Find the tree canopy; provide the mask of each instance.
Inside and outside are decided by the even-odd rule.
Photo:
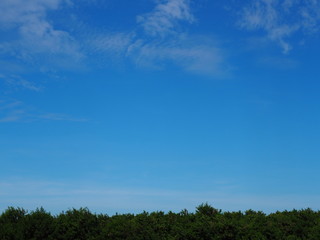
[[[53,215],[41,208],[29,212],[21,208],[8,207],[0,216],[0,240],[111,240],[199,240],[288,240],[320,240],[320,212],[310,209],[306,209],[278,212],[267,214],[260,211],[248,210],[244,212],[224,212],[207,204],[202,204],[197,207],[195,213],[190,213],[186,209],[178,213],[170,212],[166,213],[161,211],[153,212],[143,212],[139,214],[118,214],[111,216],[104,214],[93,214],[86,208],[74,209],[70,209],[57,215]]]

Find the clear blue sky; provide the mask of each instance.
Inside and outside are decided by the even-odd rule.
[[[0,211],[11,205],[32,209],[42,206],[53,213],[73,207],[89,207],[92,211],[108,213],[190,209],[204,202],[225,210],[243,210],[251,208],[268,212],[278,210],[310,207],[319,210],[320,192],[320,149],[319,44],[320,28],[320,1],[272,0],[220,1],[193,0],[0,0]]]

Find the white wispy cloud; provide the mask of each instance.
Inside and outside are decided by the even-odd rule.
[[[51,113],[44,113],[46,114],[41,114],[37,115],[37,118],[40,119],[48,120],[59,121],[63,121],[80,122],[87,122],[88,120],[84,118],[79,118],[73,117],[69,115],[65,114]]]
[[[151,42],[137,41],[128,48],[128,57],[129,55],[138,66],[147,66],[160,70],[164,69],[169,65],[174,64],[184,71],[211,76],[225,76],[229,69],[225,63],[224,54],[214,41],[207,41],[206,37],[200,37],[180,36],[173,41],[165,42],[157,41]]]
[[[194,21],[195,19],[190,9],[190,0],[163,0],[158,4],[157,4],[153,11],[149,13],[142,15],[138,16],[137,19],[144,29],[146,33],[154,36],[158,35],[162,36],[171,33],[175,32],[179,21],[185,21],[190,23]]]
[[[290,0],[281,1],[279,0],[255,0],[242,9],[241,20],[240,18],[239,25],[243,28],[251,31],[262,30],[266,33],[266,38],[279,44],[283,50],[284,53],[288,53],[291,49],[292,45],[290,42],[290,37],[295,33],[299,31],[310,34],[319,30],[318,26],[320,22],[320,1],[316,0],[304,0],[306,1]]]
[[[226,77],[230,69],[226,62],[226,58],[223,51],[216,42],[209,38],[204,36],[192,36],[184,34],[179,34],[169,39],[164,40],[156,38],[152,39],[141,36],[138,37],[134,34],[117,33],[119,34],[107,34],[90,40],[91,44],[89,46],[92,53],[99,57],[99,65],[103,62],[109,64],[117,59],[122,60],[128,59],[139,68],[147,68],[155,70],[163,70],[168,68],[174,66],[183,71],[206,76],[217,77]]]
[[[318,0],[308,0],[303,3],[306,4],[302,7],[300,12],[302,17],[302,24],[305,29],[310,32],[315,32],[319,31],[320,13],[320,1]]]
[[[70,0],[34,0],[30,1],[18,0],[2,0],[0,3],[1,14],[0,15],[0,34],[7,37],[1,38],[0,43],[0,63],[4,63],[0,68],[1,79],[10,89],[17,88],[28,89],[34,91],[39,91],[42,89],[37,82],[24,76],[20,73],[31,72],[44,74],[47,78],[46,72],[55,72],[65,69],[71,69],[78,66],[85,56],[81,51],[79,42],[67,31],[55,27],[54,22],[48,18],[48,13],[52,11],[57,11],[64,7],[73,6]]]
[[[218,77],[222,77],[227,75],[230,68],[225,64],[226,60],[224,53],[215,41],[210,36],[198,36],[187,33],[181,30],[179,21],[184,21],[191,24],[195,19],[190,8],[190,0],[168,0],[166,1],[160,1],[151,12],[138,16],[137,21],[138,25],[143,27],[143,31],[135,30],[128,32],[109,33],[99,34],[91,34],[88,43],[87,47],[89,51],[88,54],[93,53],[102,56],[106,56],[113,60],[116,58],[121,59],[128,59],[140,68],[148,68],[162,70],[174,66],[183,71],[191,72],[197,74]],[[109,61],[105,57],[102,62]]]
[[[0,3],[1,14],[0,19],[0,30],[4,33],[10,31],[15,33],[14,39],[6,40],[0,42],[1,48],[6,50],[7,55],[9,53],[19,59],[32,62],[42,54],[48,55],[52,58],[56,57],[61,58],[61,56],[71,58],[75,60],[81,59],[82,55],[79,50],[76,42],[68,32],[55,28],[51,22],[47,18],[47,12],[49,11],[58,10],[61,5],[66,4],[72,4],[66,0],[36,0],[32,1],[14,0],[2,0]],[[37,61],[38,64],[42,61]]]
[[[219,187],[219,190],[215,190],[216,186],[212,186],[211,190],[205,191],[190,191],[163,189],[133,188],[113,187],[92,182],[67,181],[61,182],[55,181],[26,179],[21,178],[0,179],[0,207],[0,211],[3,211],[5,207],[10,206],[22,207],[31,210],[41,206],[45,207],[48,210],[58,213],[69,208],[89,207],[89,209],[100,212],[111,214],[118,212],[130,212],[155,211],[161,210],[166,211],[172,210],[177,212],[185,208],[193,212],[199,204],[206,202],[217,208],[229,211],[235,211],[251,209],[257,210],[272,211],[289,209],[311,208],[318,209],[319,195],[303,195],[305,196],[290,194],[264,195],[251,193],[243,194],[235,192],[233,188],[223,188]]]
[[[16,122],[20,120],[27,115],[25,106],[24,105],[21,101],[9,99],[10,100],[6,99],[7,100],[2,99],[1,101],[0,99],[0,123],[11,122]]]
[[[38,110],[33,107],[26,104],[21,101],[14,99],[0,99],[0,123],[24,122],[45,121],[56,121],[79,122],[85,122],[89,120],[82,118],[74,117],[68,114],[54,113],[43,112]]]
[[[55,23],[55,19],[50,18],[48,13],[79,4],[75,1],[65,0],[36,0],[32,1],[16,0],[2,0],[0,4],[3,13],[0,17],[0,32],[13,37],[0,40],[0,62],[7,64],[0,67],[0,74],[6,77],[1,79],[11,87],[19,87],[35,91],[43,89],[35,81],[22,76],[24,71],[31,71],[40,73],[48,77],[50,72],[58,73],[62,70],[86,69],[110,66],[114,67],[115,63],[133,64],[139,67],[148,67],[162,69],[173,66],[183,71],[212,76],[221,76],[226,72],[225,57],[219,46],[212,41],[207,41],[210,37],[195,36],[184,31],[186,24],[194,23],[195,19],[191,7],[191,0],[165,0],[157,1],[154,8],[150,12],[137,16],[136,25],[132,30],[107,32],[105,28],[94,28],[85,24],[73,31],[69,28],[59,29]],[[74,23],[73,28],[77,28],[78,24]],[[75,21],[80,21],[76,16]]]
[[[92,58],[94,62],[95,66],[107,67],[105,65],[113,65],[121,63],[127,56],[128,49],[133,42],[135,38],[135,34],[128,32],[116,32],[114,33],[91,33],[87,36],[86,43],[85,51],[87,56]]]
[[[22,88],[34,91],[38,91],[37,92],[42,90],[42,87],[37,85],[35,82],[28,80],[27,80],[20,76],[11,74],[12,75],[8,75],[0,74],[0,80],[4,81],[4,83],[12,88]]]
[[[56,10],[59,6],[63,0],[35,0],[31,1],[15,0],[1,0],[0,5],[2,10],[2,14],[0,16],[0,22],[1,26],[8,28],[19,27],[19,25],[29,21],[39,21],[39,19],[44,18],[47,10]]]

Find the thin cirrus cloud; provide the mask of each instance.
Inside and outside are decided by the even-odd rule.
[[[180,28],[182,21],[191,24],[197,20],[191,12],[191,0],[169,0],[162,1],[149,13],[144,14],[137,17],[137,23],[142,27],[147,38],[154,37],[150,42],[143,39],[136,40],[128,49],[128,53],[136,64],[144,66],[149,66],[158,68],[167,64],[173,64],[179,67],[185,71],[208,76],[221,77],[227,75],[228,69],[226,65],[223,52],[211,38],[207,36],[197,36],[184,33]]]
[[[0,74],[0,80],[4,82],[5,85],[10,86],[10,88],[14,89],[23,87],[22,88],[37,92],[42,90],[42,87],[33,82],[34,81],[27,80],[18,75],[13,75],[15,74],[8,75]]]
[[[72,4],[66,0],[40,0],[34,1],[12,0],[4,0],[0,2],[0,9],[2,9],[2,13],[0,17],[0,30],[4,33],[15,33],[13,39],[0,41],[0,57],[9,56],[22,60],[26,63],[31,63],[36,65],[41,63],[43,58],[49,55],[51,59],[57,58],[56,59],[57,64],[61,59],[68,57],[74,60],[80,59],[82,55],[74,38],[66,31],[55,29],[51,22],[47,18],[47,11],[56,11],[65,5]],[[53,64],[54,60],[49,62]]]
[[[78,122],[87,122],[88,120],[84,118],[79,118],[68,115],[69,114],[53,113],[43,112],[25,104],[24,102],[14,99],[8,99],[2,98],[4,99],[0,99],[0,123],[21,122],[26,122],[43,121],[47,120],[48,121],[55,121]]]
[[[27,110],[23,103],[20,101],[13,99],[0,99],[0,123],[11,122],[17,122],[21,120],[23,117],[24,119],[28,118],[28,115]]]
[[[216,190],[195,192],[157,189],[133,188],[123,188],[107,186],[101,186],[91,183],[63,181],[65,182],[43,181],[17,178],[0,181],[1,195],[0,206],[6,206],[10,205],[22,207],[32,210],[39,206],[43,206],[47,209],[56,213],[66,210],[66,206],[78,208],[85,206],[94,211],[113,213],[119,212],[120,208],[123,213],[127,211],[142,212],[143,210],[154,211],[158,209],[180,211],[182,206],[187,207],[188,210],[194,211],[194,207],[200,204],[205,200],[217,207],[226,210],[236,211],[251,208],[258,210],[264,209],[268,212],[282,209],[301,208],[312,207],[317,208],[319,200],[318,196],[309,196],[307,203],[304,197],[293,195],[288,195],[276,196],[272,195],[264,196],[257,196],[253,194],[242,194],[234,192],[234,188],[215,186]],[[6,209],[0,208],[1,212]]]
[[[43,74],[50,71],[55,72],[66,69],[73,70],[80,66],[95,68],[100,65],[111,65],[115,62],[128,62],[140,68],[165,69],[169,66],[174,66],[183,71],[212,76],[222,76],[226,71],[227,67],[222,67],[225,61],[223,52],[209,36],[197,36],[185,33],[182,26],[193,23],[196,19],[192,13],[191,0],[160,0],[150,12],[137,16],[135,28],[130,31],[107,33],[102,29],[92,34],[92,28],[69,31],[67,27],[63,30],[54,25],[55,21],[48,16],[48,12],[69,8],[72,12],[72,6],[82,3],[68,0],[39,0],[26,2],[22,0],[2,0],[0,4],[3,13],[0,17],[0,32],[11,37],[0,40],[0,62],[11,62],[16,65],[13,69],[0,67],[0,74],[6,77],[5,83],[12,86],[37,91],[42,89],[34,82],[22,76],[25,71],[34,71]]]
[[[121,59],[128,59],[138,67],[162,70],[171,65],[177,66],[181,70],[198,74],[219,77],[225,76],[229,68],[226,66],[223,52],[211,38],[207,36],[197,36],[188,34],[181,30],[182,22],[190,24],[196,20],[192,13],[189,0],[165,0],[158,3],[151,12],[137,16],[137,30],[129,32],[121,32],[109,34],[93,34],[87,46],[89,49],[89,53],[98,53],[104,57],[111,54]],[[138,31],[142,28],[142,32]]]
[[[261,30],[265,32],[265,37],[269,40],[277,43],[282,49],[283,53],[287,53],[292,49],[292,45],[290,42],[290,38],[299,31],[305,34],[311,34],[319,31],[320,13],[320,1],[316,0],[307,0],[303,1],[297,0],[287,0],[283,1],[277,0],[255,0],[242,9],[239,25],[244,29],[251,31]]]
[[[194,37],[181,35],[175,41],[169,42],[144,42],[143,40],[137,41],[129,47],[128,54],[138,66],[144,66],[161,69],[165,67],[169,63],[173,63],[185,71],[203,75],[224,77],[227,73],[227,67],[224,61],[222,50],[216,46],[214,42],[202,36],[200,37]],[[225,70],[222,70],[224,65]]]
[[[178,212],[182,205],[194,208],[195,204],[200,204],[203,194],[196,194],[196,193],[157,189],[148,189],[118,188],[107,186],[90,186],[91,184],[80,182],[76,183],[64,182],[32,181],[25,179],[10,179],[10,181],[1,181],[0,186],[2,190],[0,194],[1,198],[0,202],[1,206],[13,205],[29,209],[33,209],[39,206],[43,206],[47,209],[56,213],[63,211],[66,206],[73,207],[81,207],[86,206],[95,211],[119,213],[119,209],[127,209],[131,211],[140,212],[144,210],[153,211],[161,207],[161,209],[172,210],[173,206]],[[14,196],[14,201],[11,200]],[[1,211],[5,210],[0,208]]]
[[[163,36],[170,33],[174,33],[179,21],[185,21],[191,23],[195,20],[190,8],[190,0],[170,0],[161,2],[156,6],[152,12],[142,15],[138,16],[137,20],[141,25],[144,29],[146,33],[155,36],[159,35]]]

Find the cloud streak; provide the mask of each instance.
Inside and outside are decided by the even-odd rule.
[[[4,81],[4,83],[12,88],[22,88],[38,92],[42,90],[42,88],[32,81],[28,80],[25,79],[20,76],[16,75],[6,75],[0,74],[0,80]]]
[[[284,53],[288,53],[292,48],[292,44],[288,41],[293,35],[299,31],[301,31],[306,34],[313,33],[319,31],[318,27],[320,20],[320,2],[316,0],[308,0],[304,1],[294,0],[287,0],[283,1],[275,0],[256,0],[258,1],[253,1],[248,5],[242,9],[241,18],[238,24],[244,29],[251,31],[261,30],[265,32],[266,38],[278,44],[282,49]]]
[[[166,0],[160,2],[154,9],[152,12],[143,15],[137,16],[138,23],[140,23],[146,33],[155,36],[163,36],[171,33],[175,33],[179,21],[185,21],[189,23],[193,23],[195,19],[190,9],[190,0]]]
[[[0,123],[24,122],[45,121],[56,121],[79,122],[85,122],[89,120],[82,118],[73,117],[66,114],[42,112],[35,109],[27,105],[20,101],[13,99],[0,99]]]
[[[4,211],[4,207],[10,206],[23,207],[30,210],[42,206],[48,210],[57,213],[70,208],[88,207],[92,210],[99,212],[106,212],[109,214],[113,214],[117,212],[129,212],[156,211],[160,210],[167,211],[172,210],[178,212],[185,208],[193,212],[195,207],[204,202],[208,202],[217,208],[230,211],[235,211],[251,209],[268,211],[267,212],[279,210],[304,208],[309,207],[317,209],[320,198],[318,195],[300,196],[280,194],[276,195],[266,196],[254,194],[243,194],[235,193],[230,190],[226,189],[191,192],[189,191],[157,189],[111,187],[106,185],[102,186],[97,183],[79,182],[73,182],[67,181],[61,182],[34,180],[17,178],[8,180],[0,179],[0,205],[3,206],[0,211]]]
[[[181,36],[170,42],[150,42],[138,41],[131,45],[128,50],[128,54],[138,66],[145,66],[161,70],[172,64],[176,65],[184,71],[202,75],[215,76],[223,77],[228,72],[222,52],[213,41],[207,41],[207,37],[201,37],[193,38],[189,36]],[[225,70],[222,69],[224,65]]]
[[[4,34],[8,32],[15,33],[15,38],[9,41],[7,40],[0,42],[0,49],[5,50],[6,54],[10,54],[14,57],[29,63],[43,64],[44,63],[36,59],[41,59],[42,55],[48,56],[52,59],[56,58],[57,63],[62,58],[71,58],[74,60],[78,60],[83,57],[76,42],[68,32],[62,30],[56,29],[53,25],[47,18],[47,11],[57,11],[62,5],[71,4],[68,0],[38,0],[34,1],[12,0],[4,0],[0,2],[0,9],[2,9],[2,13],[0,17],[0,29]],[[54,59],[50,63],[54,65]]]
[[[157,2],[151,11],[137,16],[136,27],[130,31],[108,32],[104,29],[93,30],[91,26],[81,25],[77,30],[77,24],[73,22],[75,30],[68,28],[60,29],[49,16],[49,12],[58,12],[63,8],[68,8],[74,4],[80,4],[66,0],[38,0],[26,2],[22,0],[2,0],[0,4],[0,8],[5,13],[0,16],[0,33],[6,34],[12,38],[0,40],[0,62],[6,63],[6,67],[0,67],[1,78],[7,86],[38,91],[43,90],[36,82],[21,76],[20,72],[35,72],[44,74],[47,78],[52,71],[55,75],[64,70],[80,69],[92,69],[120,64],[132,64],[136,67],[156,69],[161,70],[174,67],[179,71],[184,71],[207,76],[220,77],[224,76],[228,68],[224,66],[225,60],[223,52],[217,44],[208,37],[196,36],[185,32],[182,27],[196,21],[191,8],[191,0],[162,0]]]
[[[137,16],[137,22],[138,26],[142,27],[142,32],[135,30],[131,32],[125,32],[98,34],[92,34],[89,40],[88,48],[89,52],[96,54],[105,60],[105,57],[111,55],[119,59],[128,59],[137,66],[141,68],[148,68],[156,70],[162,70],[174,66],[183,71],[214,77],[225,77],[230,69],[226,66],[224,53],[212,38],[207,36],[198,36],[187,34],[180,29],[181,22],[193,23],[196,20],[191,11],[189,0],[168,0],[164,1],[160,1],[151,12]]]

